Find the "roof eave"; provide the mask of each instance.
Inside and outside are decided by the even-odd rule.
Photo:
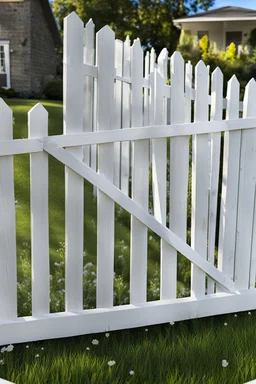
[[[174,25],[175,24],[185,23],[202,22],[210,22],[227,21],[256,21],[256,17],[231,17],[227,18],[223,17],[213,18],[195,18],[191,18],[177,19],[173,20]]]

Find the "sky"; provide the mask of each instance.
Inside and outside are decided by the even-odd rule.
[[[256,11],[256,0],[215,0],[215,3],[213,8],[217,8],[225,6],[236,6],[246,8],[255,9]]]

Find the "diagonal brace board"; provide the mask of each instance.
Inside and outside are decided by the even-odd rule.
[[[141,207],[128,197],[124,193],[103,177],[86,165],[78,160],[64,149],[58,147],[52,138],[46,138],[44,141],[44,150],[51,155],[85,179],[86,179],[135,217],[183,255],[194,264],[207,274],[214,280],[230,291],[234,291],[234,282],[226,276],[210,263],[202,258],[202,257],[181,239],[166,227],[161,224],[152,216]]]

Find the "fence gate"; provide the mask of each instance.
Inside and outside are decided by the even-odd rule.
[[[217,67],[210,79],[208,69],[201,60],[195,68],[195,76],[190,62],[185,64],[180,54],[176,51],[169,61],[167,49],[162,50],[156,62],[154,50],[144,56],[139,40],[135,40],[131,47],[129,37],[123,42],[116,40],[113,32],[107,25],[96,34],[96,52],[94,46],[94,26],[91,20],[85,27],[76,14],[72,13],[64,21],[64,135],[48,136],[48,118],[46,110],[39,104],[29,112],[29,139],[12,140],[12,112],[1,99],[0,104],[0,220],[1,226],[0,247],[1,251],[0,286],[0,344],[15,343],[121,329],[254,309],[256,301],[255,279],[256,271],[256,216],[255,199],[256,165],[256,84],[253,79],[247,85],[243,102],[239,102],[239,83],[234,76],[227,84],[227,96],[223,99],[223,75]],[[13,154],[30,153],[31,201],[32,282],[32,316],[17,317],[17,297],[15,213],[13,166]],[[48,212],[48,154],[65,164],[65,312],[49,313],[49,235]],[[96,309],[83,310],[84,178],[93,184],[97,202],[97,286]],[[113,307],[114,253],[114,208],[116,202],[131,215],[130,268],[130,303]],[[147,284],[148,228],[160,237],[160,300],[147,302]],[[177,252],[191,261],[191,284],[189,297],[177,298]],[[187,235],[188,215],[188,196],[191,192],[191,246]],[[152,176],[153,211],[149,212],[150,172]],[[214,249],[218,238],[217,255]]]

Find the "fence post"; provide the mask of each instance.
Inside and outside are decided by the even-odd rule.
[[[130,283],[130,303],[133,304],[146,301],[147,275],[147,238],[148,228],[133,216],[131,218],[131,260]],[[149,139],[132,142],[132,199],[146,210],[148,210],[149,167]],[[143,70],[143,52],[138,38],[134,43],[131,49],[131,71],[132,87],[131,110],[131,122],[132,127],[143,126],[143,96],[142,92]]]
[[[251,255],[253,226],[254,212],[256,173],[256,128],[254,129],[243,129],[241,139],[240,166],[238,200],[237,223],[235,262],[235,287],[237,290],[249,288],[250,270]],[[255,105],[256,93],[256,83],[254,79],[251,79],[247,85],[245,91],[243,117],[255,117],[256,115]]]
[[[233,280],[234,276],[235,245],[236,239],[237,212],[238,192],[240,158],[241,130],[237,130],[235,131],[228,131],[224,133],[223,165],[221,198],[220,219],[219,235],[218,254],[218,268]],[[228,81],[227,97],[226,120],[239,118],[239,103],[240,85],[235,75]],[[217,291],[223,291],[223,287],[217,286]]]
[[[114,201],[98,189],[97,202],[97,293],[96,302],[97,308],[113,306],[113,290],[114,268]],[[98,111],[97,122],[97,130],[111,130],[113,122],[111,112],[114,105],[114,71],[115,49],[115,36],[113,31],[107,25],[96,34],[96,61],[98,68],[97,93],[97,107]],[[113,143],[101,144],[98,147],[98,172],[113,184],[114,172],[114,163],[113,159],[114,147]]]
[[[130,142],[121,142],[121,189],[128,197],[129,193],[129,188],[130,166]],[[130,98],[131,92],[131,88],[130,84],[124,82],[122,89],[122,128],[130,128],[131,120],[131,116],[130,111],[131,107]],[[130,51],[131,51],[130,44],[130,40],[128,35],[123,46],[123,76],[130,79],[131,73],[131,68]]]
[[[170,141],[170,203],[169,226],[172,231],[183,240],[186,241],[187,235],[187,199],[188,183],[189,161],[189,136],[185,136],[183,137],[173,137]],[[170,102],[171,124],[184,123],[185,117],[184,109],[185,101],[184,89],[185,87],[185,64],[180,52],[175,52],[171,58],[171,98]],[[173,249],[171,253],[173,268],[171,279],[173,282],[173,292],[172,294],[176,296],[177,264],[177,251]]]
[[[215,241],[217,217],[218,190],[219,184],[220,156],[220,149],[221,133],[210,133],[211,146],[210,177],[209,209],[208,234],[208,261],[214,265]],[[223,104],[223,75],[220,69],[217,67],[212,74],[211,91],[211,120],[222,120]],[[214,282],[211,278],[207,278],[207,293],[209,294],[214,293]]]
[[[84,202],[84,179],[67,167],[65,167],[65,256],[66,254],[65,273],[66,311],[83,310],[83,244]],[[63,61],[64,83],[64,134],[83,132],[84,86],[83,51],[84,25],[75,12],[73,12],[64,19],[64,54]],[[83,151],[82,147],[77,147],[65,149],[79,160],[83,161]]]
[[[0,320],[7,320],[17,318],[17,287],[16,252],[16,237],[15,214],[14,181],[13,156],[1,156],[0,161],[0,242]],[[12,111],[2,99],[0,99],[0,140],[13,140],[12,115],[13,117]]]
[[[30,153],[30,201],[31,223],[31,240],[32,262],[32,315],[35,316],[41,314],[45,314],[49,313],[50,294],[49,277],[49,230],[48,207],[48,155],[46,152]],[[48,112],[41,104],[37,104],[28,112],[28,138],[42,138],[48,136]]]
[[[203,259],[207,259],[208,205],[209,182],[208,143],[209,134],[193,135],[192,166],[192,209],[191,232],[191,246]],[[197,65],[195,71],[195,122],[199,122],[208,121],[208,71],[202,60]],[[191,293],[192,297],[205,296],[205,273],[201,271],[198,267],[192,264],[191,273]]]

